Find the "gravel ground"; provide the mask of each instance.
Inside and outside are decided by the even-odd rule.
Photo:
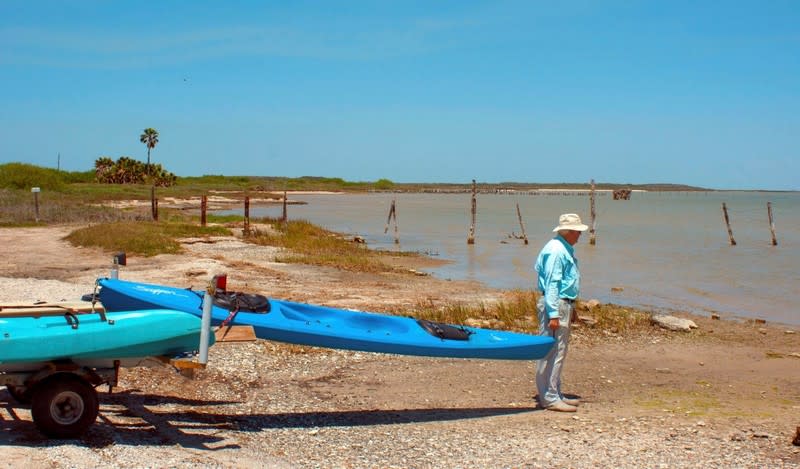
[[[605,347],[577,342],[567,365],[567,382],[587,396],[578,414],[560,414],[537,409],[533,400],[533,363],[430,359],[307,348],[263,341],[219,344],[211,348],[209,366],[190,379],[165,366],[123,369],[118,387],[109,395],[101,385],[101,410],[96,424],[80,440],[45,440],[36,429],[26,407],[17,405],[0,387],[0,438],[4,467],[191,468],[197,467],[354,468],[518,468],[556,467],[685,468],[705,467],[800,468],[800,447],[790,445],[798,421],[797,360],[787,356],[798,344],[778,330],[774,336],[752,331],[755,338],[773,344],[775,336],[785,341],[784,358],[755,360],[765,352],[760,349],[737,351],[731,371],[738,376],[728,380],[728,368],[714,369],[712,359],[680,356],[683,347],[695,354],[712,353],[701,344],[672,342],[667,335],[638,350],[634,359],[623,343]],[[126,269],[126,277],[173,284],[170,280],[202,279],[221,269],[259,259],[259,272],[270,274],[251,286],[262,291],[279,291],[303,300],[303,295],[349,306],[378,299],[388,305],[413,300],[422,283],[402,287],[392,279],[343,281],[330,272],[307,269],[282,270],[268,263],[270,253],[233,241],[219,240],[218,245],[190,244],[191,256],[164,256],[154,260],[138,260]],[[0,277],[0,302],[75,300],[91,290],[94,275],[107,269],[107,256],[72,249],[42,229],[25,231],[25,240],[38,233],[37,250],[45,261],[31,261],[11,251],[2,254],[0,266],[16,278]],[[634,405],[625,391],[635,387],[634,395],[674,396],[680,405],[697,396],[698,383],[716,386],[717,412],[703,417],[675,411],[676,404],[667,402],[664,409]],[[452,282],[425,292],[443,298],[485,294]],[[38,270],[39,278],[25,278],[30,265],[43,264],[67,249],[69,263],[82,262],[80,270],[63,264]],[[742,388],[732,395],[733,407],[729,407],[722,390],[741,384]],[[673,361],[666,365],[657,360],[667,355]],[[774,398],[775,409],[762,404]],[[9,231],[9,240],[24,239]],[[759,379],[769,379],[768,386],[759,386]],[[763,405],[750,408],[754,398]],[[425,282],[415,277],[402,282]],[[736,406],[738,396],[748,399]]]
[[[435,370],[399,391],[383,381],[381,371],[388,367],[412,375],[432,364],[430,359],[316,349],[260,341],[220,344],[212,348],[209,366],[191,380],[165,367],[123,369],[120,385],[111,396],[101,392],[101,414],[97,423],[82,440],[42,441],[26,409],[7,405],[0,412],[0,420],[6,430],[0,441],[8,454],[7,466],[136,468],[140,467],[449,468],[653,467],[658,468],[707,467],[799,467],[797,453],[787,453],[785,439],[758,429],[731,430],[708,422],[671,415],[617,416],[595,411],[595,405],[587,402],[579,414],[557,414],[536,409],[531,399],[498,403],[487,395],[452,398],[472,391],[451,369],[457,369],[469,375],[487,367],[480,361],[444,360],[445,371]],[[443,380],[450,395],[428,395],[424,392],[435,384],[441,393]],[[73,291],[70,285],[51,284],[67,294]],[[355,374],[369,377],[353,383]],[[0,402],[9,400],[0,390]],[[498,380],[507,373],[499,368]]]

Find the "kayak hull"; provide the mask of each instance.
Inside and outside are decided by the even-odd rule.
[[[201,322],[197,316],[174,310],[148,309],[105,313],[106,321],[98,314],[74,314],[19,317],[0,317],[0,368],[13,364],[68,360],[119,359],[153,356],[176,356],[199,349],[199,342]]]
[[[462,328],[470,333],[466,340],[443,339],[429,333],[412,318],[364,312],[360,312],[279,300],[269,298],[270,311],[265,313],[237,312],[230,320],[231,324],[252,326],[258,338],[297,344],[350,350],[408,355],[440,357],[521,360],[540,359],[547,355],[554,342],[551,337],[477,328]],[[105,307],[114,311],[153,308],[173,309],[201,316],[204,292],[114,279],[100,279],[100,300]],[[215,305],[212,309],[212,324],[219,324],[231,316],[230,311]]]

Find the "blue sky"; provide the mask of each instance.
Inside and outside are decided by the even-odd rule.
[[[161,139],[151,158],[179,176],[211,174],[339,177],[360,182],[386,178],[399,182],[549,182],[680,183],[720,189],[800,190],[800,6],[798,1],[385,1],[353,2],[141,1],[137,2],[2,0],[0,12],[0,162],[21,161],[55,168],[60,153],[62,170],[89,170],[98,156],[146,158],[146,147],[137,139],[145,127],[156,127]]]

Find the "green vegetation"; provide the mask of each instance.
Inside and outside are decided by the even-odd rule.
[[[271,227],[265,230],[256,230],[254,235],[247,240],[255,244],[286,248],[286,252],[275,259],[279,262],[296,263],[332,267],[348,271],[371,272],[380,272],[393,271],[392,267],[383,262],[381,252],[367,249],[365,245],[355,243],[340,236],[303,220],[291,220],[286,223],[273,219],[265,219],[265,223],[270,223]]]
[[[0,188],[23,190],[29,191],[33,187],[39,187],[43,190],[51,191],[63,189],[67,183],[61,173],[57,170],[48,168],[44,168],[24,163],[8,163],[0,166]]]
[[[203,227],[185,223],[143,222],[116,222],[90,226],[76,230],[65,238],[75,246],[98,247],[111,251],[123,251],[129,254],[136,254],[148,257],[160,254],[183,252],[178,239],[189,237],[202,237],[216,235],[231,235],[230,231],[226,228],[218,226]]]
[[[177,179],[175,175],[165,170],[159,165],[144,164],[134,159],[122,156],[115,163],[111,158],[105,157],[100,157],[95,162],[95,168],[96,180],[101,183],[112,184],[141,184],[148,183],[155,186],[162,187],[167,187],[173,185]],[[148,151],[148,161],[149,159],[149,149]]]

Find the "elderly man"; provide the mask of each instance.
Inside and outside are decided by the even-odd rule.
[[[547,356],[538,362],[536,380],[539,404],[549,410],[565,412],[575,412],[579,404],[578,400],[565,398],[561,392],[561,374],[564,360],[567,352],[570,334],[570,323],[574,313],[574,303],[579,293],[580,277],[577,260],[573,247],[578,241],[582,232],[588,229],[578,215],[570,213],[559,216],[559,224],[553,231],[559,233],[544,246],[538,256],[535,266],[538,277],[538,289],[542,294],[537,305],[540,333],[554,336],[556,343]]]

